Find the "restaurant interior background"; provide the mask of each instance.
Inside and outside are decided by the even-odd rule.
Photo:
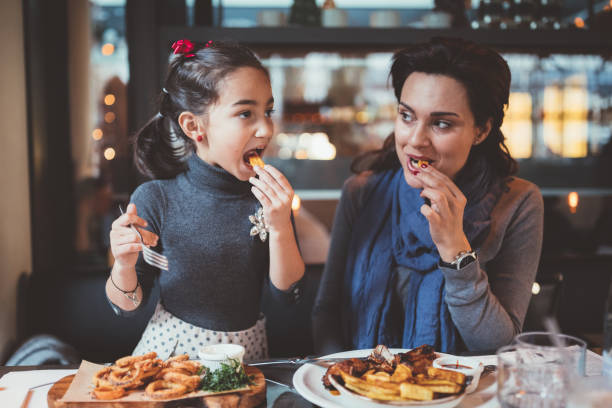
[[[307,293],[299,308],[300,319],[284,320],[283,311],[268,310],[271,353],[284,356],[310,353],[310,310],[327,251],[334,211],[352,159],[361,152],[378,147],[392,129],[397,104],[386,80],[392,51],[436,35],[459,36],[496,47],[507,59],[513,75],[510,103],[503,129],[511,152],[521,165],[519,175],[539,185],[545,198],[545,237],[543,255],[525,327],[538,330],[543,314],[556,314],[563,331],[586,339],[593,350],[601,346],[604,308],[612,274],[612,42],[612,1],[550,0],[326,0],[288,0],[3,0],[0,6],[0,38],[4,38],[0,106],[0,178],[4,196],[0,205],[0,365],[28,337],[41,333],[53,334],[92,361],[107,361],[131,351],[148,318],[116,319],[104,297],[103,285],[111,265],[108,232],[119,208],[143,178],[137,174],[131,159],[130,135],[155,113],[152,105],[161,88],[170,44],[181,37],[197,41],[232,39],[253,47],[270,71],[275,103],[276,136],[264,158],[286,173],[297,193],[294,209],[301,248],[307,264]],[[154,296],[146,307],[150,314],[156,300]]]

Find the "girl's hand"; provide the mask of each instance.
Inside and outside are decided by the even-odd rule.
[[[274,231],[278,232],[292,228],[290,218],[291,208],[294,192],[290,184],[286,178],[282,173],[272,166],[267,164],[264,168],[257,166],[253,167],[259,178],[251,177],[248,181],[254,186],[250,189],[263,207],[265,221],[271,232]]]
[[[461,191],[450,178],[431,166],[427,166],[418,173],[418,177],[422,180],[424,186],[420,196],[430,200],[430,205],[425,204],[419,209],[429,222],[431,237],[438,249],[441,259],[448,263],[452,262],[461,251],[470,251],[471,247],[463,229],[463,223],[464,211],[467,200]]]
[[[133,268],[137,262],[138,254],[142,249],[138,235],[129,227],[129,223],[135,226],[139,230],[142,235],[145,245],[150,246],[156,246],[158,241],[158,235],[139,227],[147,227],[147,221],[139,217],[138,218],[136,206],[132,203],[127,206],[126,213],[117,218],[112,224],[110,235],[111,250],[116,262],[121,269]]]

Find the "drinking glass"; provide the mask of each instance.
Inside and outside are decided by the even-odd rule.
[[[514,344],[502,347],[497,351],[498,365],[498,372],[497,379],[498,383],[497,396],[502,408],[565,408],[568,387],[571,382],[571,378],[576,372],[576,367],[574,363],[566,358],[563,352],[565,348],[543,352],[532,345],[523,345],[516,342]]]
[[[576,375],[581,377],[585,375],[586,346],[586,342],[576,337],[559,333],[541,332],[524,332],[515,337],[514,342],[518,345],[527,350],[531,350],[532,357],[541,360],[545,360],[551,362],[557,362],[573,369],[567,372],[571,375]]]
[[[612,381],[606,377],[602,376],[581,377],[577,382],[573,384],[569,392],[566,408],[597,408],[612,407]]]

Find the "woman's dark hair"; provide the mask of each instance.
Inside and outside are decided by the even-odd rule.
[[[218,101],[220,84],[225,77],[240,68],[247,67],[256,68],[268,75],[267,71],[252,51],[243,46],[233,43],[214,42],[203,46],[195,43],[195,49],[188,54],[174,54],[170,56],[168,71],[158,102],[158,113],[145,124],[134,136],[134,161],[139,171],[146,176],[157,179],[170,179],[187,169],[185,160],[195,149],[195,142],[185,135],[178,123],[178,117],[183,112],[188,111],[198,115],[204,114],[210,105]]]
[[[446,38],[435,38],[427,43],[417,44],[395,53],[390,73],[391,80],[397,100],[400,100],[402,88],[408,76],[415,72],[448,76],[458,81],[465,87],[470,108],[477,126],[484,126],[489,119],[492,123],[491,130],[487,138],[481,143],[472,147],[467,163],[485,161],[494,178],[504,178],[517,172],[517,163],[511,156],[504,141],[504,136],[500,129],[504,116],[504,108],[508,103],[511,75],[509,68],[505,60],[496,52],[491,49],[462,39]],[[376,172],[401,167],[395,149],[395,138],[393,133],[385,139],[381,149],[365,153],[354,160],[350,169],[356,173],[367,170],[372,170]]]

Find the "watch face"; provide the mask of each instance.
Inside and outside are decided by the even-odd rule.
[[[459,265],[459,269],[463,268],[468,265],[472,262],[476,260],[476,256],[473,254],[468,254],[460,261]]]

